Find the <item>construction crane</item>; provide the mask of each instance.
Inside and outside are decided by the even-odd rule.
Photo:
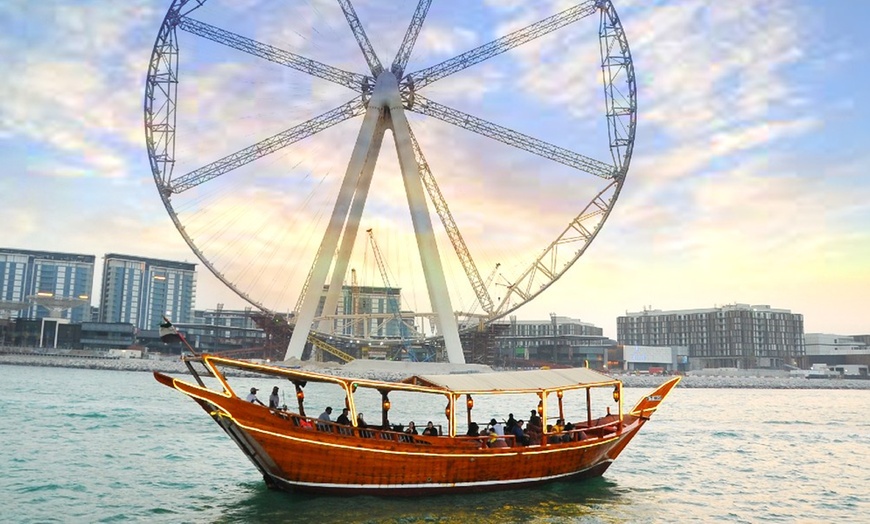
[[[388,307],[394,316],[398,329],[402,349],[406,349],[406,343],[404,335],[404,330],[403,321],[397,299],[389,295],[389,290],[392,289],[385,263],[380,250],[373,235],[373,229],[369,228],[367,231],[374,256],[383,280],[386,290]]]

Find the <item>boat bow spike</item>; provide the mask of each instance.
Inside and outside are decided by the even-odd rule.
[[[647,418],[656,411],[661,403],[671,391],[680,381],[682,377],[678,376],[661,385],[650,394],[640,399],[634,407],[628,414],[643,418]]]

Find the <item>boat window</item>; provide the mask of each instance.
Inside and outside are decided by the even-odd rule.
[[[418,433],[422,433],[428,421],[432,421],[435,426],[440,425],[444,433],[448,432],[447,420],[444,414],[444,408],[447,403],[447,397],[443,395],[404,391],[389,391],[388,396],[390,407],[388,414],[388,420],[391,426],[404,431],[412,420],[416,424]],[[359,388],[354,395],[357,411],[364,414],[367,425],[381,427],[383,422],[382,417],[383,397],[379,391],[371,388]]]

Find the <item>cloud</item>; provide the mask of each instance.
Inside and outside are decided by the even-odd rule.
[[[15,34],[6,34],[0,48],[15,49],[8,67],[17,71],[0,88],[0,134],[8,138],[18,138],[52,148],[56,153],[58,171],[67,177],[75,172],[67,167],[70,162],[79,164],[80,172],[93,176],[113,178],[128,176],[127,146],[141,146],[141,89],[141,80],[127,68],[129,55],[137,55],[126,36],[146,23],[153,12],[145,2],[131,2],[109,8],[96,4],[71,6],[57,2],[44,2],[26,9],[28,21],[35,28],[27,42],[8,40]],[[52,173],[52,169],[41,169],[39,173]]]
[[[466,51],[478,43],[478,37],[475,31],[460,27],[454,27],[426,24],[420,34],[414,48],[414,57],[421,59],[433,56],[454,56]]]

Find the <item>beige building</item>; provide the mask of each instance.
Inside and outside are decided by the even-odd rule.
[[[620,344],[647,346],[685,346],[689,348],[689,359],[699,368],[778,368],[801,365],[805,352],[803,316],[784,309],[775,309],[765,305],[733,304],[715,308],[664,311],[660,310],[646,310],[627,314],[617,318],[617,339]]]

